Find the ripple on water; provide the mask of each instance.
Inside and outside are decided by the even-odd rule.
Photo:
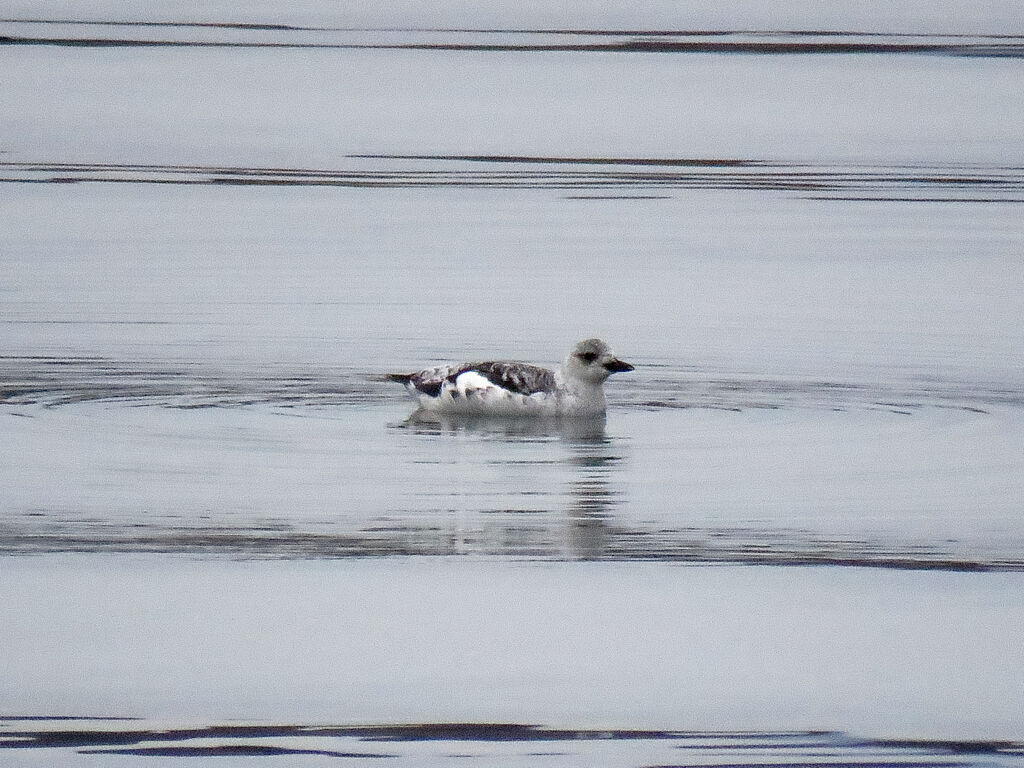
[[[128,719],[59,717],[43,718],[8,716],[0,718],[0,749],[33,749],[55,754],[70,751],[84,757],[103,754],[188,758],[213,757],[315,756],[394,759],[411,755],[436,760],[470,752],[476,758],[505,759],[528,756],[532,765],[561,764],[567,756],[604,763],[613,747],[618,765],[668,764],[682,768],[702,768],[712,765],[727,768],[951,768],[1016,764],[1024,750],[1024,744],[1011,741],[904,739],[870,739],[832,731],[737,732],[672,730],[557,728],[509,723],[438,723],[352,726],[312,724],[215,724],[186,727],[148,727],[145,721]]]

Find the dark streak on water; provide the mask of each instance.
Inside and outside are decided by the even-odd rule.
[[[1024,58],[1024,37],[1011,35],[909,34],[830,30],[801,30],[529,29],[361,29],[274,24],[102,21],[31,19],[5,19],[0,22],[12,28],[0,36],[0,45],[46,45],[88,47],[207,47],[363,49],[493,52],[584,52],[791,55],[882,54],[1001,58]]]
[[[56,183],[97,182],[135,184],[321,186],[360,188],[451,188],[550,189],[580,191],[600,190],[629,191],[616,198],[661,199],[665,189],[783,191],[811,199],[854,201],[981,202],[1024,203],[1024,168],[973,164],[856,165],[850,164],[828,166],[732,158],[650,158],[502,156],[482,155],[352,155],[350,169],[197,166],[117,163],[0,162],[0,183]],[[571,199],[599,199],[605,196],[585,194],[566,196]]]
[[[0,536],[0,554],[79,553],[150,553],[250,559],[335,559],[426,556],[486,556],[559,561],[570,559],[613,562],[659,562],[700,565],[832,566],[972,573],[1024,571],[1024,558],[954,559],[946,552],[921,545],[873,542],[855,539],[824,538],[813,532],[748,529],[630,529],[613,524],[601,515],[567,521],[570,527],[587,539],[577,552],[568,554],[556,542],[560,533],[557,525],[529,527],[495,525],[493,535],[476,539],[439,525],[378,527],[349,535],[293,531],[268,531],[255,525],[237,529],[192,527],[161,530],[158,524],[146,524],[147,532],[137,533],[137,527],[64,520],[53,521],[54,532],[38,533],[18,530],[12,523]],[[525,533],[532,539],[527,544],[515,540]],[[600,537],[598,546],[589,540]],[[38,516],[32,522],[40,527]]]
[[[395,758],[395,755],[313,749],[301,749],[263,745],[241,744],[226,744],[204,747],[147,747],[96,749],[89,750],[89,754],[106,754],[151,757],[263,757],[297,755],[307,755],[340,758]]]
[[[485,753],[491,744],[521,744],[528,749],[537,744],[559,742],[559,754],[584,756],[608,742],[625,741],[637,743],[636,760],[646,751],[665,755],[664,749],[681,750],[691,759],[673,760],[672,764],[689,768],[757,768],[768,765],[789,768],[957,768],[969,766],[1013,764],[1024,752],[1024,744],[1012,741],[972,741],[856,738],[839,732],[822,731],[790,732],[723,732],[709,731],[556,729],[524,724],[490,723],[439,723],[357,726],[307,725],[212,725],[203,727],[159,729],[142,728],[112,729],[108,718],[91,728],[65,729],[24,729],[35,718],[0,717],[0,749],[39,750],[74,750],[81,754],[114,754],[138,756],[182,757],[311,755],[344,758],[398,758],[401,743],[437,743],[433,751],[445,750],[447,742],[474,743]],[[376,751],[368,746],[376,744],[390,744],[391,751]],[[740,750],[746,759],[738,762],[725,759]],[[296,746],[294,739],[301,739],[304,746]]]

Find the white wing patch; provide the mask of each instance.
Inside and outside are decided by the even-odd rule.
[[[469,370],[458,375],[455,379],[455,389],[458,396],[470,398],[483,395],[497,395],[507,391],[491,382],[485,377],[479,373],[473,370]],[[494,392],[488,392],[488,390],[494,390]]]
[[[550,393],[538,393],[527,395],[512,391],[494,382],[478,370],[470,369],[444,379],[436,396],[429,396],[420,391],[419,398],[421,406],[427,410],[474,415],[500,414],[511,415],[543,412],[550,409],[554,401]]]

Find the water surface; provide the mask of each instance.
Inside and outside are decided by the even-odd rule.
[[[350,10],[311,5],[148,9],[133,17],[98,0],[61,17],[15,7],[0,22],[0,221],[0,629],[12,668],[0,693],[4,757],[112,764],[132,757],[398,760],[421,765],[475,759],[595,764],[964,766],[1017,764],[1020,756],[1020,572],[1024,563],[1024,261],[1024,99],[1019,14],[1012,3],[942,12],[913,7],[826,8],[652,5],[644,19],[609,2],[586,18],[570,8]],[[412,403],[384,375],[443,362],[508,357],[555,365],[579,338],[602,336],[637,370],[611,380],[605,421],[408,424]]]

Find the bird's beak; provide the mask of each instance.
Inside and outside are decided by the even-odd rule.
[[[634,371],[634,366],[627,363],[616,358],[614,358],[602,364],[604,368],[611,373],[622,372]]]

